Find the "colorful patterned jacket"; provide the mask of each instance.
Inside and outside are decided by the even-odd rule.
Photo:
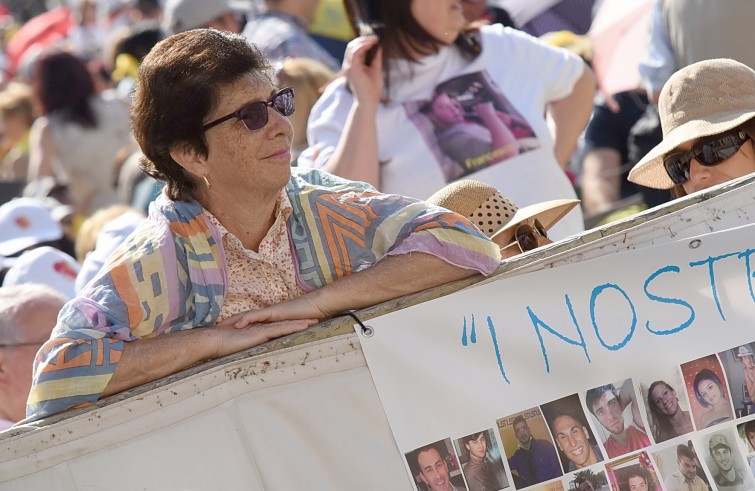
[[[33,383],[27,406],[26,423],[70,408],[87,406],[97,401],[116,368],[125,342],[197,327],[210,327],[215,323],[224,300],[227,272],[219,231],[208,222],[198,201],[172,201],[162,194],[151,207],[148,219],[118,248],[94,280],[61,310],[51,337],[38,352],[34,367]],[[500,258],[499,248],[461,216],[414,199],[378,193],[370,185],[343,180],[318,170],[294,173],[285,189],[294,209],[287,224],[299,285],[308,292],[374,264],[385,256],[416,251],[432,254],[457,266],[489,274],[497,268]]]

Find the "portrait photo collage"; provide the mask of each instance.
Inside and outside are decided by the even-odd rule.
[[[499,418],[488,427],[466,435],[453,435],[438,441],[428,443],[404,454],[418,491],[453,490],[480,491],[484,490],[583,491],[736,491],[755,490],[755,369],[755,342],[698,358],[653,374],[652,378],[617,380]]]

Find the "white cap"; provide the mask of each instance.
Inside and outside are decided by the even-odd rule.
[[[40,243],[60,239],[63,235],[63,230],[59,222],[55,221],[50,210],[41,200],[33,198],[17,198],[0,206],[0,255],[9,256],[19,252],[27,248]]]
[[[250,9],[250,3],[238,0],[166,0],[163,10],[162,28],[169,34],[173,34],[205,26],[215,19],[228,12],[237,11],[246,11]]]
[[[19,285],[29,283],[37,283],[44,284],[60,292],[69,299],[73,298],[75,291],[75,281],[79,271],[79,264],[69,255],[50,246],[43,246],[23,253],[8,271],[3,282],[3,286]]]

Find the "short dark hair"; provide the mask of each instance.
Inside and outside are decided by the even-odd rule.
[[[695,455],[691,449],[685,444],[677,445],[676,452],[678,460],[684,457],[694,461]]]
[[[648,490],[655,489],[654,481],[647,469],[638,464],[637,464],[617,470],[617,474],[620,470],[622,474],[620,487],[621,491],[630,491],[629,480],[634,477],[639,477],[643,479],[647,485]]]
[[[699,403],[704,407],[709,407],[710,405],[703,397],[700,392],[698,386],[701,382],[705,380],[709,380],[716,384],[723,395],[723,385],[720,379],[711,369],[704,368],[699,371],[695,377],[693,382],[694,390],[696,397]]]
[[[554,431],[553,426],[558,418],[563,417],[570,417],[583,427],[587,427],[587,423],[584,418],[575,408],[568,404],[561,402],[550,405],[548,405],[547,410],[543,409],[546,414],[552,434]]]
[[[585,401],[588,408],[592,414],[595,414],[593,407],[596,401],[602,397],[604,393],[610,392],[617,397],[616,389],[613,384],[607,384],[591,389],[586,392],[586,396]]]
[[[412,473],[415,475],[421,472],[419,461],[419,454],[433,450],[438,452],[441,459],[445,461],[449,453],[443,441],[440,441],[422,446],[413,451],[409,454],[408,461],[412,469]]]
[[[513,427],[517,424],[523,422],[526,424],[527,424],[527,422],[523,415],[519,415],[515,417],[512,422],[512,427]]]
[[[746,422],[744,426],[744,432],[746,438],[749,433],[755,433],[755,420],[751,420],[747,422]]]
[[[484,430],[462,437],[461,440],[462,444],[466,444],[470,441],[478,439],[480,435],[485,435],[487,439],[488,432]]]
[[[170,155],[171,148],[182,146],[204,156],[209,155],[203,128],[204,119],[219,104],[219,90],[239,80],[247,74],[258,73],[271,80],[270,64],[257,48],[250,44],[243,36],[213,29],[194,29],[171,36],[157,44],[144,59],[139,69],[139,82],[135,91],[132,118],[133,131],[144,155],[141,161],[142,170],[154,178],[165,181],[169,198],[176,200],[188,200],[197,185]]]

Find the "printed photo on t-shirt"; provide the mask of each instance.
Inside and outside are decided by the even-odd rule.
[[[486,71],[466,74],[446,81],[436,87],[430,100],[406,102],[404,106],[408,117],[419,129],[432,153],[439,163],[447,182],[463,177],[541,146],[530,124],[526,121],[494,83]]]

